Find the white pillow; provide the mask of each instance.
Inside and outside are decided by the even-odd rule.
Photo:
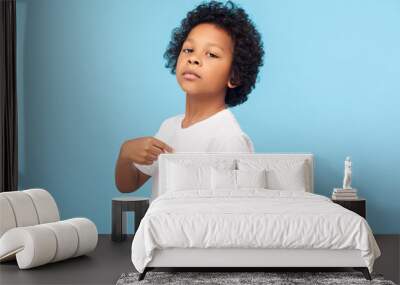
[[[184,165],[170,162],[168,165],[167,178],[166,185],[167,191],[180,191],[197,189],[200,190],[207,190],[211,189],[211,166],[202,166]]]
[[[236,190],[236,170],[230,169],[217,169],[213,167],[211,171],[211,180],[212,184],[211,188],[214,190],[226,189],[231,190]]]
[[[236,170],[237,187],[238,189],[243,188],[267,188],[267,173],[266,169],[260,169],[256,170]]]
[[[223,169],[219,169],[211,168],[211,178],[212,184],[211,188],[215,191],[216,190],[237,190],[243,188],[267,188],[267,178],[265,169],[257,170],[237,170]]]
[[[307,177],[308,174],[305,160],[279,159],[238,159],[238,169],[243,170],[256,170],[267,169],[267,189],[280,190],[306,191],[310,186]]]

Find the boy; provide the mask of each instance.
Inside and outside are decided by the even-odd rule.
[[[176,75],[177,81],[186,94],[186,108],[185,113],[166,119],[161,125],[154,137],[142,137],[126,141],[122,145],[117,163],[115,176],[117,188],[122,192],[132,192],[140,188],[153,175],[152,198],[158,197],[158,167],[157,158],[160,153],[175,152],[254,152],[254,148],[250,139],[241,129],[233,114],[228,108],[244,103],[255,84],[259,68],[263,63],[264,52],[260,35],[243,9],[239,8],[229,0],[225,5],[215,1],[207,3],[203,3],[187,14],[186,18],[182,20],[181,25],[173,30],[171,41],[164,55],[167,62],[166,67],[171,68],[171,73]]]

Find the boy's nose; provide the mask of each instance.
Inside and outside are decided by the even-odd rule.
[[[197,64],[198,66],[199,62],[198,60],[193,58],[189,58],[188,61],[190,64]]]

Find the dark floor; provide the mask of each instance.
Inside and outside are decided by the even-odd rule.
[[[119,243],[111,241],[110,235],[99,235],[99,241],[96,250],[86,256],[82,256],[72,259],[62,261],[27,270],[19,270],[16,261],[9,262],[0,264],[0,285],[13,284],[115,284],[119,277],[124,272],[135,271],[130,258],[131,243],[133,237],[129,236],[127,240]],[[374,272],[384,274],[385,278],[393,281],[398,285],[400,277],[400,235],[377,235],[376,239],[382,252],[382,256],[375,261]]]

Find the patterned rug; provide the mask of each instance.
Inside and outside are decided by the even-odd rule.
[[[319,284],[337,285],[364,284],[395,285],[393,281],[385,280],[381,274],[371,274],[372,281],[366,280],[361,272],[163,272],[151,271],[147,272],[144,280],[138,281],[139,273],[134,272],[128,273],[123,273],[115,285],[153,284],[161,285],[166,284],[177,284],[181,285],[188,284],[211,284],[215,285],[220,284],[226,285],[239,284],[266,284],[270,285]]]

